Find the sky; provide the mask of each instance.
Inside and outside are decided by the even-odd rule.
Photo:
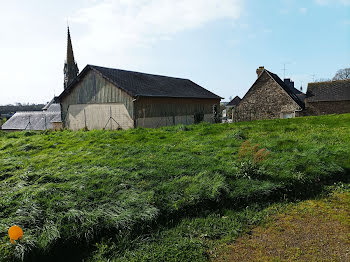
[[[203,87],[228,100],[237,95],[242,98],[257,78],[255,71],[260,65],[283,78],[291,78],[298,89],[302,84],[304,92],[308,82],[322,78],[332,78],[339,69],[350,67],[350,0],[172,0],[25,0],[0,0],[0,104],[21,103],[44,103],[63,92],[63,68],[66,54],[67,36],[67,23],[70,28],[75,59],[80,70],[88,64],[190,79]]]

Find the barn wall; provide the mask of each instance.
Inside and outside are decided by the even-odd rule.
[[[151,98],[143,97],[136,100],[135,107],[136,127],[156,127],[183,124],[193,124],[195,121],[194,114],[203,114],[203,121],[210,122],[214,122],[213,111],[213,106],[216,105],[218,111],[220,100],[218,99],[201,99],[179,98]]]
[[[124,104],[128,113],[132,118],[133,114],[133,106],[132,97],[122,90],[116,87],[111,83],[105,79],[99,74],[94,71],[90,70],[76,86],[72,89],[70,93],[63,98],[61,102],[62,112],[62,119],[66,127],[67,125],[67,113],[70,105],[85,104],[93,104],[120,103]]]
[[[308,102],[306,98],[306,115],[320,115],[333,114],[337,114],[350,113],[350,100],[344,101],[328,101],[312,102]]]
[[[294,112],[299,110],[299,106],[265,71],[247,93],[236,108],[233,110],[232,117],[234,122],[242,121],[246,121],[262,119],[266,119],[283,118],[283,114],[294,114]]]
[[[124,104],[118,103],[109,103],[107,104],[85,104],[71,105],[68,110],[68,113],[66,118],[66,122],[69,128],[73,130],[78,130],[83,128],[87,128],[88,130],[97,129],[107,129],[111,130],[122,129],[128,129],[133,127],[133,121],[126,108]]]

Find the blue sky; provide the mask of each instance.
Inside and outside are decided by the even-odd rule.
[[[285,63],[286,75],[294,80],[297,87],[302,84],[304,88],[315,78],[331,78],[338,69],[350,67],[350,0],[266,0],[262,1],[224,0],[98,0],[54,1],[34,0],[22,1],[16,0],[10,1],[0,0],[0,55],[1,59],[0,72],[1,85],[0,92],[0,104],[19,102],[43,103],[63,91],[63,69],[66,47],[66,33],[67,19],[70,26],[75,57],[81,71],[88,64],[90,64],[171,76],[188,78],[228,100],[229,96],[243,96],[256,79],[255,69],[259,66],[263,66],[283,78],[284,74],[283,69]]]

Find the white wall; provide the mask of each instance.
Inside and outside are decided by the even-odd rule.
[[[110,129],[115,130],[119,128],[126,129],[133,128],[134,124],[132,119],[129,114],[124,104],[120,103],[110,103],[106,104],[78,104],[69,106],[66,121],[68,129],[77,130],[87,127],[89,131],[90,130],[95,129]]]

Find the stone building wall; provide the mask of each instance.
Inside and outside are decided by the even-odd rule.
[[[350,100],[342,101],[328,101],[312,102],[308,102],[306,98],[306,102],[305,104],[306,106],[305,115],[318,115],[335,114],[339,114],[350,113]]]
[[[257,81],[253,85],[238,105],[233,111],[233,115],[232,117],[234,122],[255,120],[262,119],[269,119],[289,117],[293,117],[298,116],[299,106],[269,75],[265,70]]]

